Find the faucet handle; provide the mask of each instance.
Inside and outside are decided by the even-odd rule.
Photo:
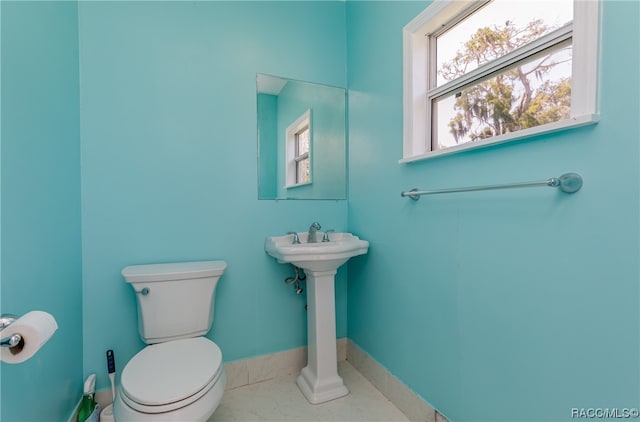
[[[333,229],[329,229],[324,232],[324,236],[323,237],[322,242],[328,242],[330,241],[329,234],[330,232],[334,233],[336,231]]]
[[[291,234],[293,235],[293,239],[292,244],[298,244],[302,243],[300,242],[298,234],[295,232],[289,232],[286,234]]]

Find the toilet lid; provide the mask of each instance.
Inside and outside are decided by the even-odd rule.
[[[125,395],[132,400],[142,405],[155,406],[178,402],[196,394],[210,383],[218,374],[222,366],[222,353],[217,345],[204,337],[197,337],[166,342],[147,346],[130,360],[124,368],[121,378],[121,387]]]

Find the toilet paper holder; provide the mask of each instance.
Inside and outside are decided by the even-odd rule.
[[[18,346],[22,340],[22,336],[19,334],[15,334],[9,337],[5,337],[0,339],[0,347],[5,347],[12,348]],[[18,317],[12,314],[2,314],[0,317],[0,330],[4,329],[11,325]]]

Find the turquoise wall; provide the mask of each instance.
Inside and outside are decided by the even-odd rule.
[[[604,2],[601,119],[597,125],[486,149],[405,165],[396,163],[402,154],[402,28],[428,4],[421,2],[1,2],[1,181],[1,311],[21,314],[35,308],[53,313],[61,328],[34,358],[21,365],[0,364],[0,420],[66,420],[80,396],[84,375],[98,373],[98,389],[108,388],[104,351],[114,348],[118,372],[143,345],[137,335],[135,297],[118,273],[125,265],[179,260],[224,259],[230,265],[218,286],[212,338],[220,345],[227,361],[284,350],[306,344],[305,300],[282,282],[292,272],[263,253],[264,237],[306,228],[317,219],[327,228],[352,231],[372,243],[369,254],[352,261],[337,273],[337,336],[347,336],[453,421],[570,421],[572,407],[640,407],[639,204],[639,58],[638,2]],[[257,201],[255,73],[272,74],[349,88],[350,201]],[[582,191],[570,196],[546,189],[425,197],[416,203],[398,196],[405,189],[470,185],[545,178],[567,171],[579,171],[586,181]]]
[[[264,237],[293,230],[304,231],[317,219],[324,227],[347,230],[347,201],[258,201],[257,183],[256,100],[256,73],[278,75],[336,86],[346,86],[345,6],[340,2],[79,2],[79,14],[82,194],[84,374],[98,373],[98,389],[107,387],[105,350],[114,348],[118,372],[143,345],[137,333],[135,295],[119,274],[126,265],[170,261],[222,259],[229,265],[217,288],[215,319],[209,336],[220,346],[227,361],[280,351],[306,345],[305,295],[298,296],[282,281],[292,274],[292,268],[278,263],[264,253]],[[337,336],[346,337],[346,269],[340,270],[337,282]]]
[[[278,164],[277,131],[277,116],[278,96],[267,94],[258,94],[257,99],[258,139],[259,156],[258,161],[259,170],[258,180],[259,198],[270,199],[277,198],[277,170]]]
[[[529,139],[521,142],[404,165],[397,162],[402,156],[402,28],[428,4],[424,2],[347,2],[350,162],[349,229],[371,242],[369,255],[349,265],[348,304],[348,337],[453,421],[569,421],[572,408],[640,408],[639,327],[639,138],[639,2],[604,1],[601,94],[601,120],[597,125]],[[476,185],[545,179],[571,170],[583,174],[584,188],[573,196],[545,189],[484,192],[422,198],[418,203],[400,197],[400,192],[414,187],[429,188]]]
[[[71,415],[82,393],[82,301],[80,213],[80,167],[77,8],[75,2],[1,2],[1,103],[1,228],[1,311],[21,315],[32,310],[41,310],[52,313],[60,328],[34,357],[24,363],[13,365],[0,363],[2,391],[2,421],[28,421],[65,420]]]

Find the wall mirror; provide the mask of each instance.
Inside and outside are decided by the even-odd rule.
[[[346,90],[341,88],[262,74],[257,74],[258,170],[258,199],[346,199]]]

